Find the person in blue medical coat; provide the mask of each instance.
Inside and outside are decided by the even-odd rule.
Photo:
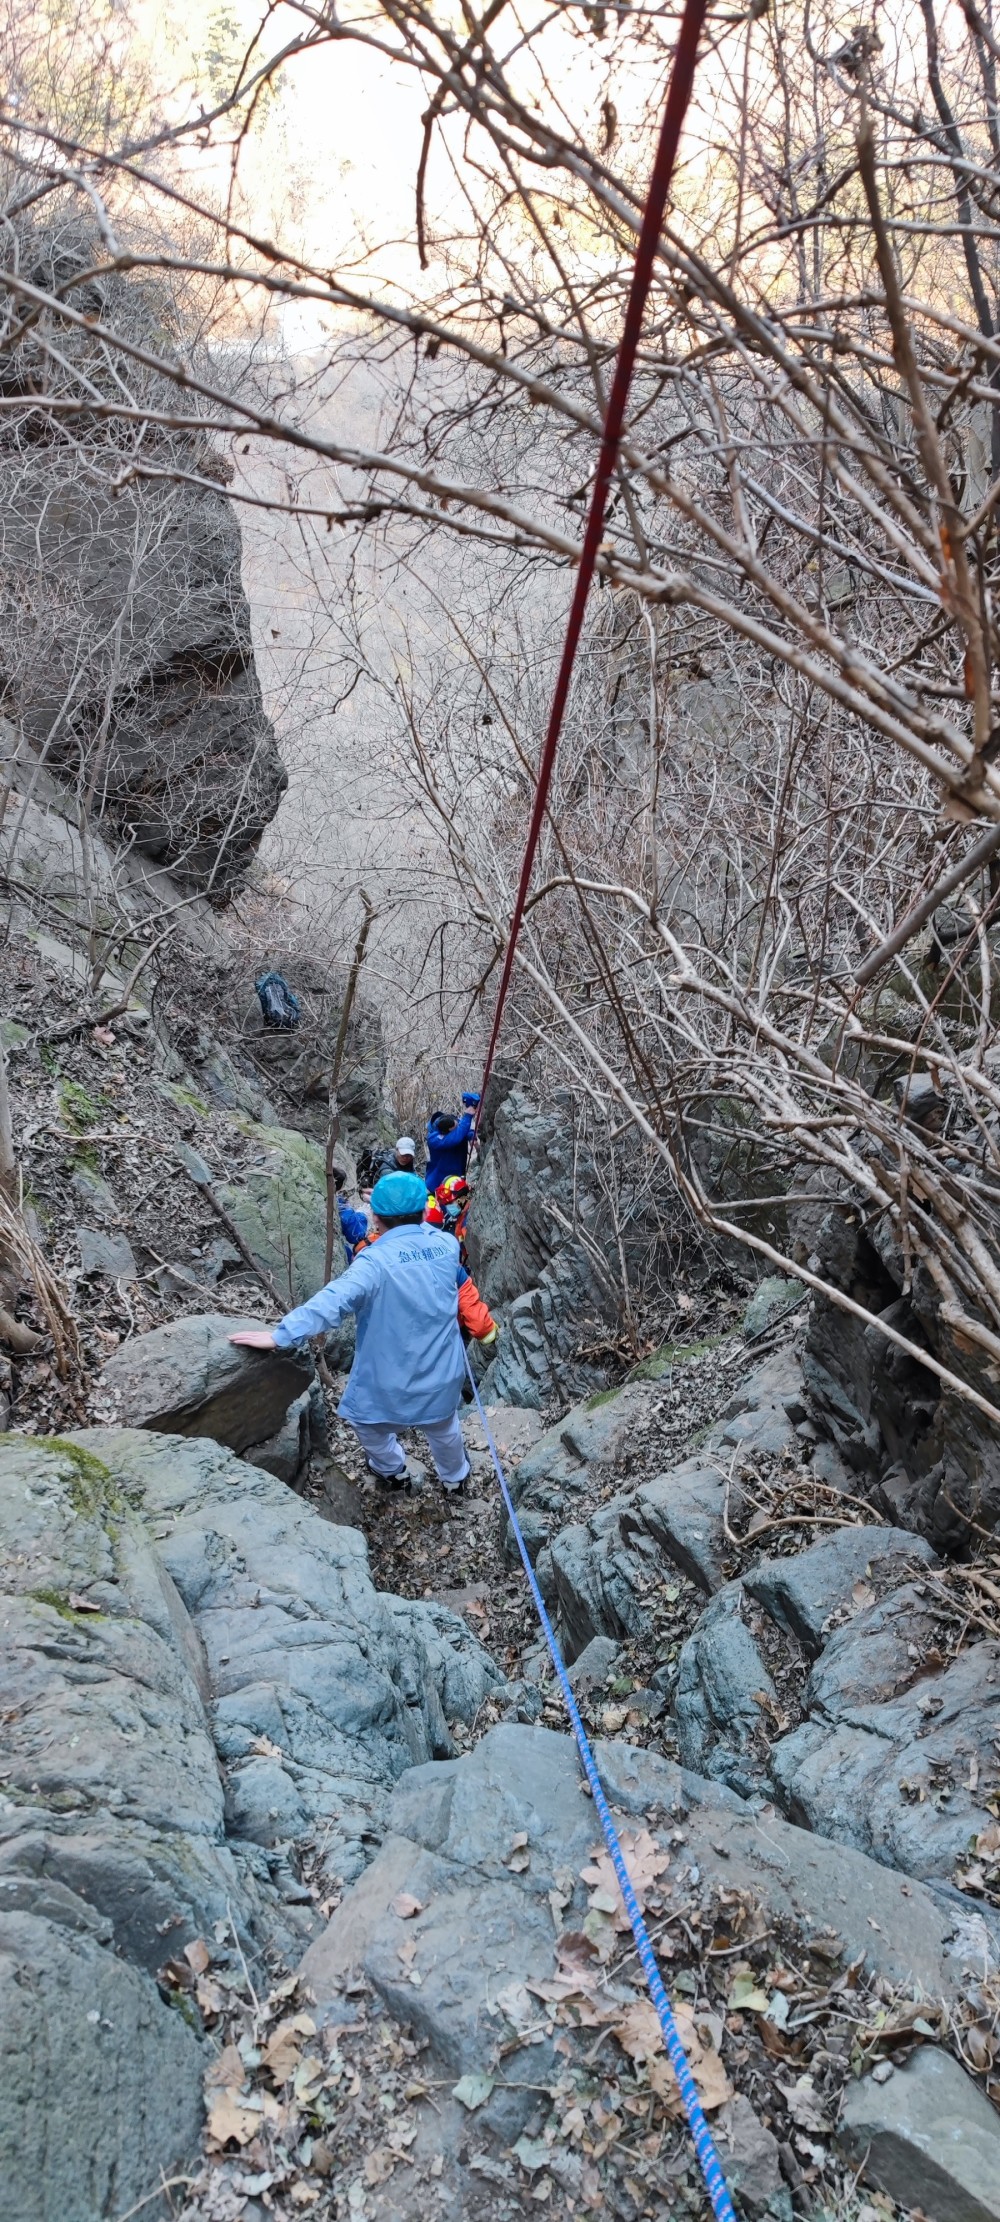
[[[422,1223],[428,1195],[422,1176],[402,1171],[381,1176],[372,1193],[370,1204],[380,1239],[359,1253],[345,1271],[271,1329],[233,1334],[232,1343],[252,1348],[285,1350],[331,1329],[351,1311],[357,1320],[356,1354],[338,1410],[358,1436],[370,1470],[384,1488],[399,1492],[411,1486],[405,1455],[395,1430],[415,1426],[425,1435],[441,1486],[448,1495],[460,1495],[470,1471],[458,1414],[466,1366],[458,1321],[458,1291],[463,1272],[458,1245],[450,1235]]]

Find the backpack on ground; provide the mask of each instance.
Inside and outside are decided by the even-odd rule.
[[[255,979],[255,988],[261,1009],[264,1027],[271,1030],[292,1031],[298,1027],[302,1010],[299,1001],[280,972],[270,971]]]

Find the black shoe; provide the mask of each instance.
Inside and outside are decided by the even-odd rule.
[[[412,1479],[407,1468],[402,1469],[398,1474],[386,1476],[380,1472],[366,1459],[366,1469],[374,1478],[378,1487],[385,1492],[391,1494],[410,1494],[412,1487]]]
[[[446,1500],[454,1500],[465,1497],[467,1493],[467,1484],[471,1474],[467,1472],[458,1482],[450,1484],[441,1483],[442,1492]]]

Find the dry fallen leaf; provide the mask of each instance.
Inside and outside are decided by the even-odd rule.
[[[401,1919],[406,1920],[411,1919],[424,1910],[424,1903],[405,1891],[397,1894],[390,1903],[390,1910]]]
[[[831,2125],[820,2098],[809,2075],[803,2075],[793,2084],[779,2084],[778,2087],[785,2099],[789,2114],[800,2129],[817,2132],[829,2130]]]
[[[634,2060],[642,2062],[663,2051],[663,2038],[658,2013],[649,1998],[637,1998],[620,2019],[613,2024],[613,2032],[623,2050]]]
[[[711,2112],[733,2097],[733,2088],[719,2054],[712,2044],[704,2043],[696,2025],[693,2012],[679,2000],[673,2007],[674,2019],[704,2111]],[[668,2059],[664,2056],[650,2058],[648,2071],[651,2088],[662,2098],[669,2112],[677,2114],[683,2110],[679,2090]]]
[[[309,2015],[300,2014],[280,2022],[262,2052],[262,2060],[279,2086],[290,2080],[298,2068],[305,2038],[316,2034],[316,2024]]]
[[[514,2028],[521,2030],[529,2026],[536,2014],[528,1988],[521,1980],[513,1979],[496,1995],[495,2004],[504,2017]]]
[[[242,2102],[228,2088],[221,2091],[209,2108],[207,2125],[209,2138],[222,2148],[231,2141],[241,2146],[248,2144],[261,2127],[261,2111]]]
[[[662,1850],[647,1829],[621,1836],[621,1848],[640,1909],[644,1906],[648,1894],[669,1866],[669,1855]],[[621,1931],[629,1930],[630,1925],[621,1897],[617,1876],[609,1853],[603,1844],[596,1848],[589,1864],[581,1870],[581,1879],[591,1887],[591,1908],[599,1912],[614,1909],[615,1926]]]
[[[326,2077],[326,2063],[313,2054],[303,2059],[295,2072],[293,2080],[293,2089],[295,2100],[304,2105],[309,2105],[316,2096]]]
[[[991,2070],[996,2054],[996,2040],[991,2029],[973,2025],[963,2032],[965,2048],[975,2068],[982,2072]]]
[[[387,2146],[380,2146],[367,2154],[364,2163],[364,2174],[366,2182],[370,2185],[376,2185],[385,2182],[392,2173],[399,2156]]]
[[[204,1975],[211,1964],[211,1955],[204,1940],[198,1937],[184,1946],[184,1957],[196,1975]]]
[[[80,1613],[100,1615],[101,1607],[82,1594],[75,1591],[70,1591],[68,1597],[68,1604],[71,1609]]]
[[[242,2086],[246,2073],[244,2063],[236,2045],[230,2042],[211,2064],[206,2073],[206,2089],[221,2087],[239,2090]]]

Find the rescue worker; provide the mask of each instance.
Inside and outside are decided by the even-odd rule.
[[[458,1227],[447,1223],[444,1211],[436,1198],[432,1197],[427,1204],[423,1217],[424,1224],[436,1227],[458,1240],[461,1266],[458,1294],[458,1320],[464,1343],[473,1340],[490,1350],[497,1340],[498,1328],[468,1271]],[[353,1250],[353,1255],[377,1242],[380,1237],[380,1228],[377,1222],[375,1228],[366,1231]],[[465,1211],[471,1198],[467,1182],[454,1181],[442,1184],[442,1191],[461,1188],[466,1198]],[[468,1380],[463,1385],[463,1399],[467,1401],[470,1394]],[[464,1210],[460,1218],[464,1226]]]
[[[466,1365],[458,1319],[458,1297],[464,1271],[454,1239],[422,1223],[427,1194],[421,1176],[400,1171],[381,1177],[371,1195],[378,1240],[361,1250],[345,1272],[268,1330],[238,1332],[230,1338],[234,1344],[253,1349],[288,1349],[337,1325],[351,1311],[357,1319],[356,1353],[338,1411],[357,1433],[370,1473],[391,1493],[408,1491],[412,1484],[396,1428],[413,1426],[425,1435],[441,1487],[450,1499],[461,1495],[470,1470],[458,1416]]]
[[[428,1205],[427,1217],[431,1223],[442,1225],[445,1231],[454,1235],[462,1248],[466,1221],[471,1200],[471,1191],[467,1179],[461,1175],[453,1175],[442,1182]]]
[[[428,1192],[434,1193],[448,1176],[465,1176],[475,1132],[474,1112],[480,1101],[479,1095],[471,1091],[462,1095],[462,1103],[466,1108],[461,1118],[457,1120],[454,1114],[438,1110],[431,1113],[426,1132],[427,1164],[424,1176]]]

